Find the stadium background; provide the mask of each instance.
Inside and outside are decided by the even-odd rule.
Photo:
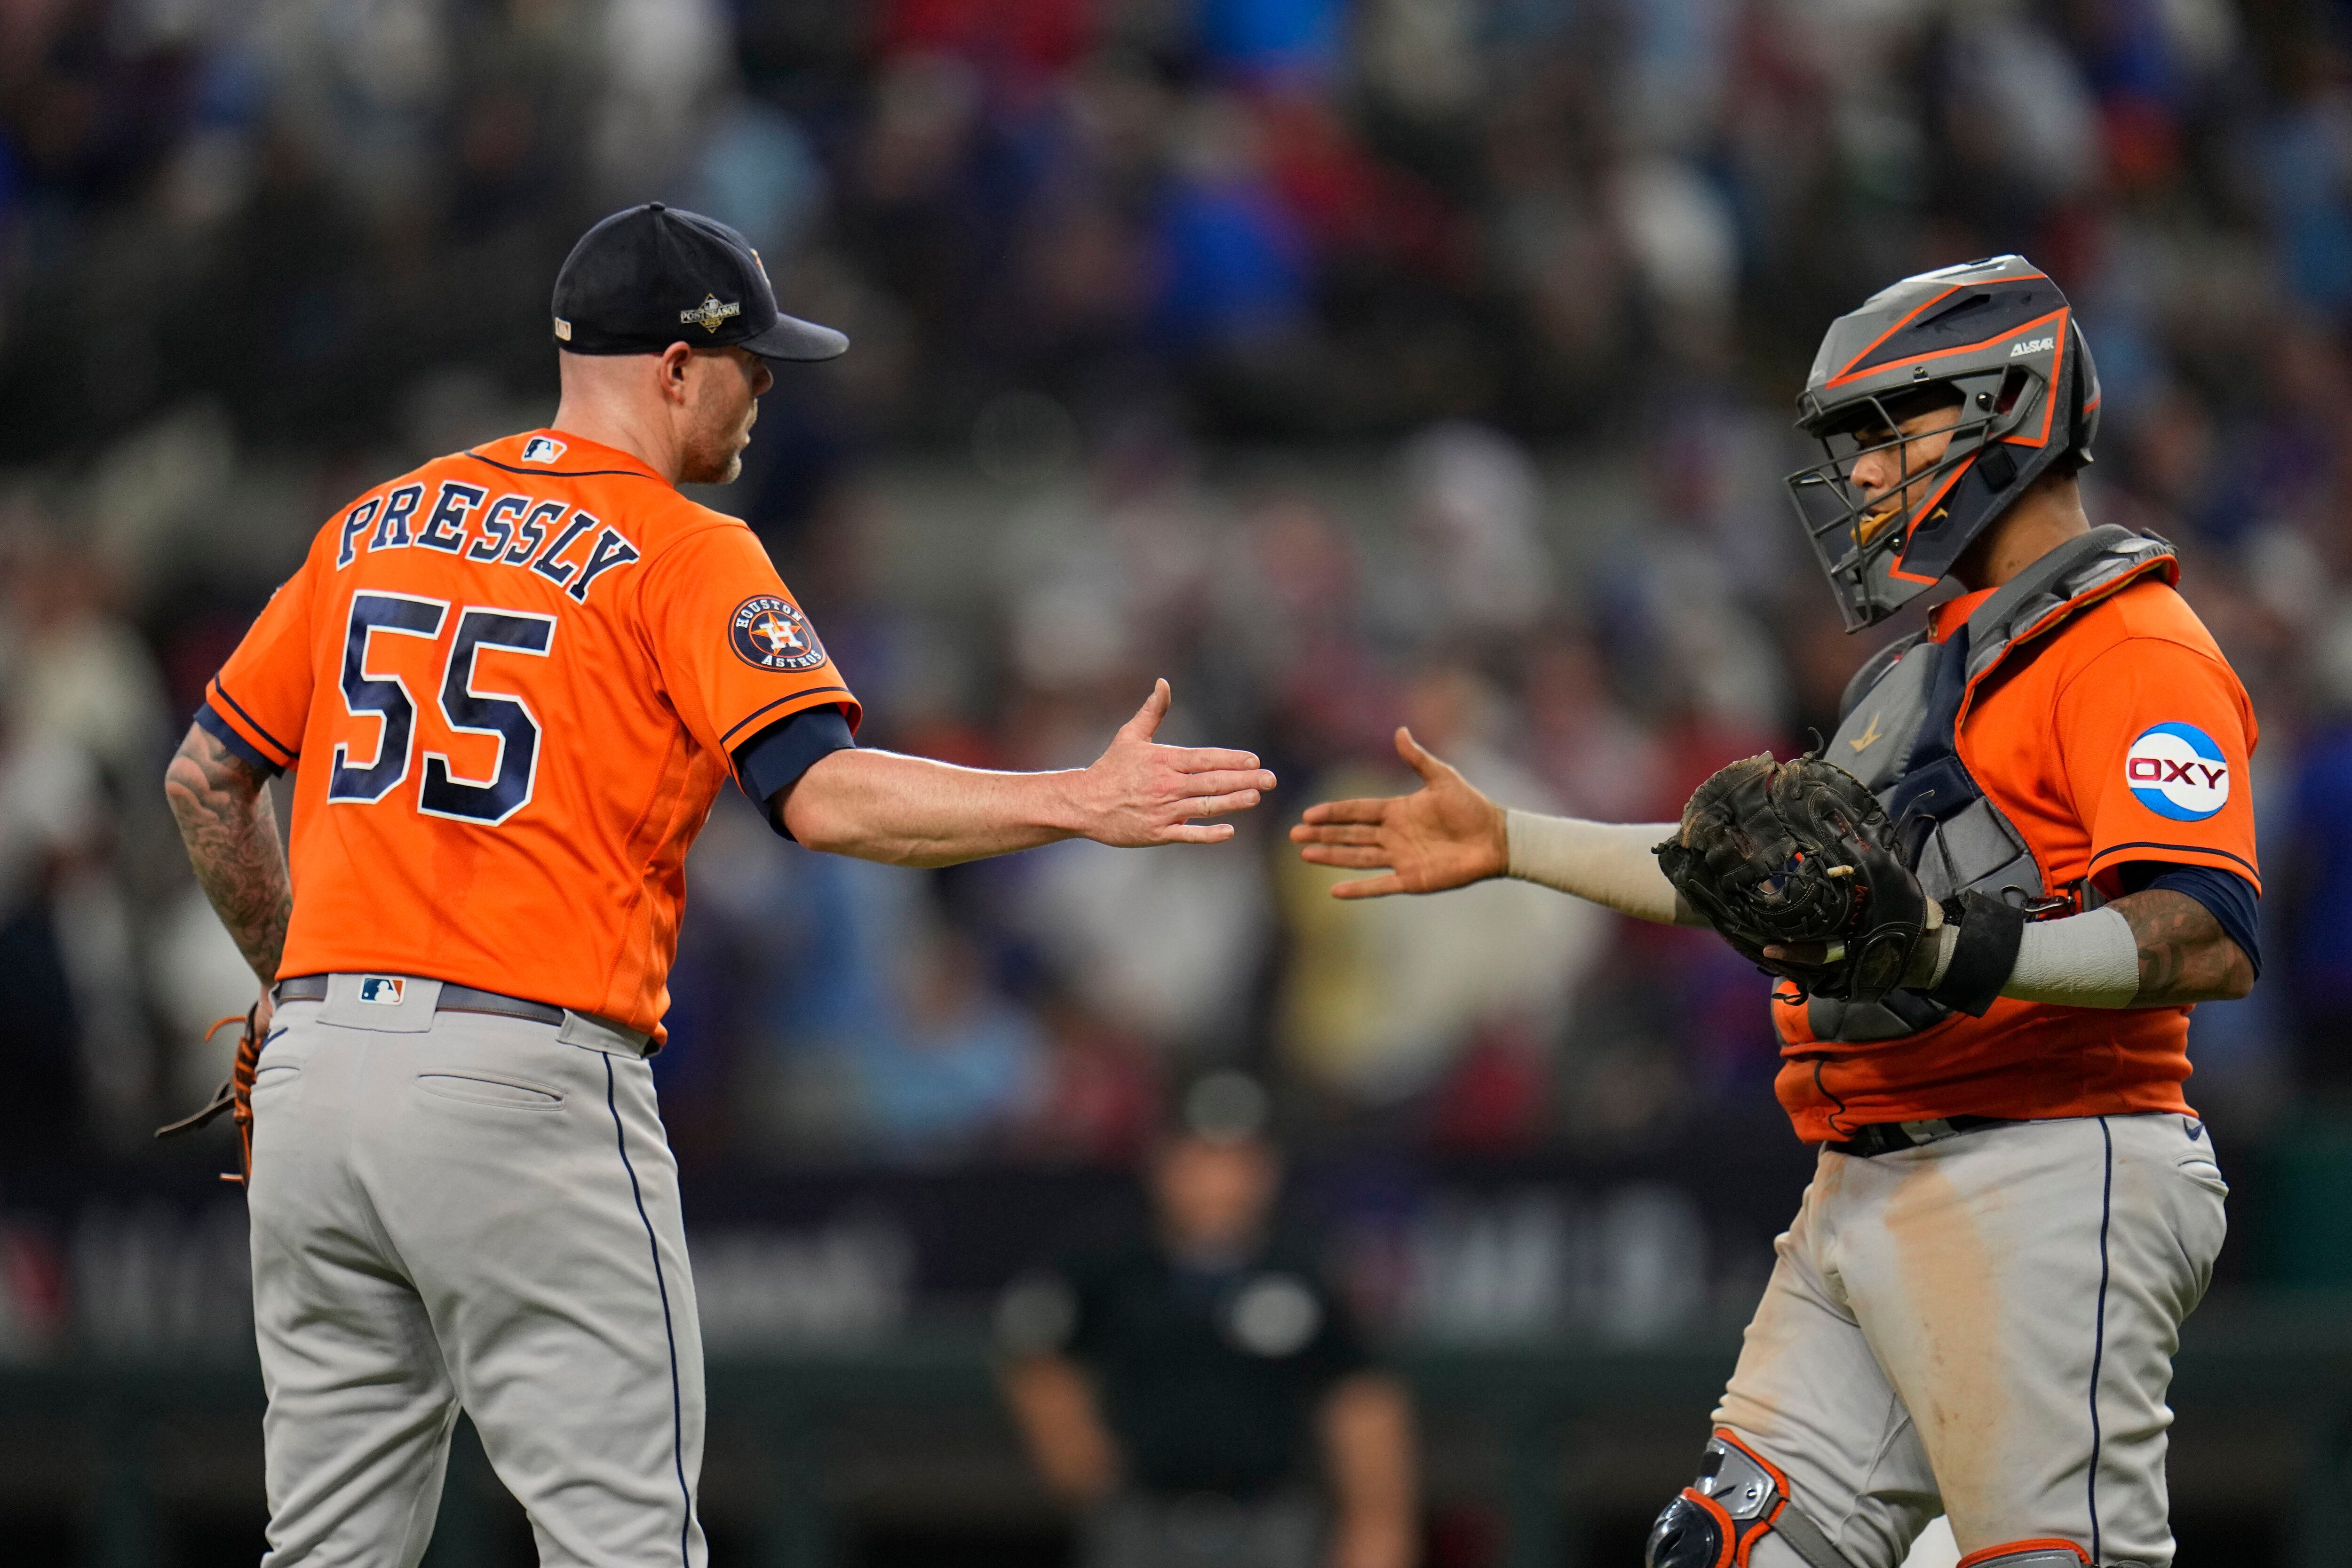
[[[717,1562],[1052,1562],[1057,1526],[1008,1451],[977,1354],[990,1294],[1022,1264],[1136,1202],[1125,1173],[1173,1082],[1211,1063],[1265,1074],[1296,1157],[1295,1205],[1428,1398],[1433,1568],[1619,1561],[1689,1466],[1706,1405],[1807,1167],[1772,1104],[1761,980],[1707,939],[1633,925],[1524,886],[1342,910],[1278,838],[1310,800],[1400,782],[1385,737],[1400,720],[1509,803],[1654,820],[1720,761],[1829,728],[1843,680],[1880,637],[1845,638],[1787,512],[1790,399],[1825,321],[1895,275],[2014,247],[2050,268],[2077,302],[2107,388],[2092,513],[2163,533],[2260,712],[2264,979],[2251,1000],[2198,1011],[2193,1085],[2238,1189],[2221,1283],[2189,1331],[2175,1477],[2187,1562],[2336,1563],[2352,1350],[2352,8],[2315,0],[11,0],[0,5],[0,1038],[12,1109],[0,1162],[0,1532],[45,1562],[249,1563],[261,1511],[240,1205],[211,1180],[226,1150],[153,1149],[147,1130],[207,1096],[224,1063],[197,1036],[250,986],[187,872],[158,783],[203,682],[340,500],[432,454],[543,421],[553,403],[547,289],[572,238],[605,211],[656,196],[730,220],[760,246],[786,308],[850,331],[846,361],[782,374],[737,487],[706,498],[757,528],[867,704],[869,742],[1000,766],[1082,763],[1156,673],[1174,680],[1179,737],[1255,746],[1286,783],[1227,847],[1124,855],[1079,845],[930,875],[810,857],[774,838],[730,791],[697,853],[661,1088],[686,1177],[716,1389],[709,1499]],[[436,1563],[523,1562],[518,1521],[462,1456]]]

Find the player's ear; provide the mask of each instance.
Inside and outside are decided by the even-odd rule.
[[[660,385],[667,397],[683,404],[688,398],[688,368],[692,357],[692,351],[689,345],[681,341],[672,343],[658,355],[657,371]]]

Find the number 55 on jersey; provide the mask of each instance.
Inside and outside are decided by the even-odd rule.
[[[685,499],[637,458],[586,440],[536,432],[438,460],[363,496],[326,530],[208,690],[198,723],[252,764],[273,773],[298,761],[293,862],[307,872],[287,941],[287,974],[387,968],[524,995],[657,1031],[682,889],[682,857],[726,758],[765,728],[810,706],[858,710],[814,632],[747,527]]]

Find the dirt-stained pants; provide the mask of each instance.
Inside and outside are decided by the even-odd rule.
[[[1990,1128],[1866,1160],[1824,1151],[1791,1228],[1777,1241],[1778,1261],[1715,1419],[1787,1473],[1801,1505],[1858,1568],[1893,1568],[1935,1514],[1946,1513],[1964,1554],[2025,1541],[2074,1542],[2095,1563],[2166,1568],[2173,1560],[2165,1468],[2171,1363],[2180,1324],[2203,1294],[2225,1233],[2224,1184],[2204,1125],[2179,1114],[2147,1114],[2025,1122]],[[1768,1540],[1753,1568],[1799,1563],[1786,1542]]]

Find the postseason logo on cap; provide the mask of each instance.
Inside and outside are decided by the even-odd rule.
[[[708,333],[714,333],[726,320],[741,315],[740,301],[719,302],[714,294],[708,294],[699,306],[679,311],[680,324],[700,325]]]
[[[2219,745],[2203,730],[2186,722],[2158,723],[2143,731],[2131,744],[2125,762],[2126,781],[2135,797],[2151,811],[2175,821],[2200,821],[2216,815],[2229,800],[2230,768]]]

